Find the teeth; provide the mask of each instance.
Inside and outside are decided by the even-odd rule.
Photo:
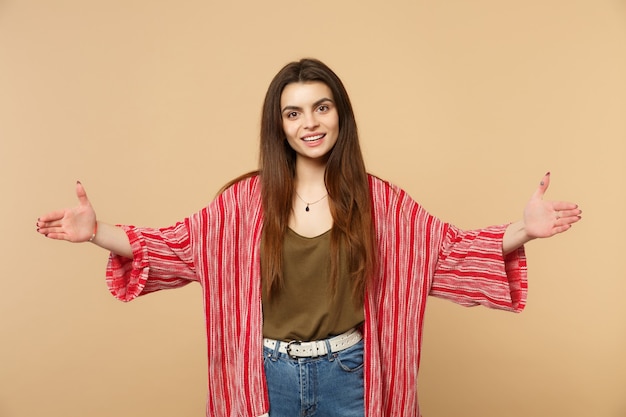
[[[324,135],[325,134],[319,134],[321,135],[312,136],[304,138],[303,139],[303,140],[308,142],[317,140],[321,139]]]

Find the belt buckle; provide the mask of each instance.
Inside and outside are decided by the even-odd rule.
[[[289,342],[288,341],[286,348],[285,348],[288,355],[290,357],[293,359],[297,359],[298,357],[291,354],[292,345],[298,344],[296,345],[300,345],[304,342],[297,340],[293,340]]]

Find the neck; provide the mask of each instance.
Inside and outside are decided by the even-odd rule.
[[[297,189],[304,191],[309,190],[313,192],[317,189],[321,189],[325,193],[325,173],[326,165],[317,161],[297,161],[296,166],[295,184]]]
[[[292,215],[290,216],[289,225],[292,229],[304,236],[316,236],[331,228],[333,223],[332,217],[330,211],[328,193],[325,182],[325,164],[309,160],[304,162],[300,161],[296,163],[296,173],[294,181],[294,190]]]

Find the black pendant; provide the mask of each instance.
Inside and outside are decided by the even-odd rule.
[[[310,211],[308,203],[305,209],[306,212],[309,212]]]

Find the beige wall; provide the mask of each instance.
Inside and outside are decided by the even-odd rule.
[[[515,220],[544,172],[553,171],[549,198],[579,201],[586,218],[568,234],[528,245],[530,290],[527,310],[518,316],[480,308],[468,309],[433,299],[427,312],[420,384],[421,403],[426,417],[626,416],[626,274],[624,269],[626,185],[626,3],[622,0],[328,1],[307,2],[259,1],[241,2],[117,0],[4,0],[0,2],[0,255],[2,260],[0,312],[0,417],[59,416],[121,417],[202,416],[204,411],[206,367],[201,294],[197,286],[156,294],[126,305],[109,297],[103,278],[107,253],[91,246],[49,241],[34,233],[37,215],[74,203],[74,181],[82,179],[102,220],[153,226],[168,225],[205,205],[225,181],[256,166],[258,122],[262,97],[272,76],[284,63],[307,55],[325,60],[345,81],[355,105],[369,170],[400,185],[438,217],[467,228]]]

